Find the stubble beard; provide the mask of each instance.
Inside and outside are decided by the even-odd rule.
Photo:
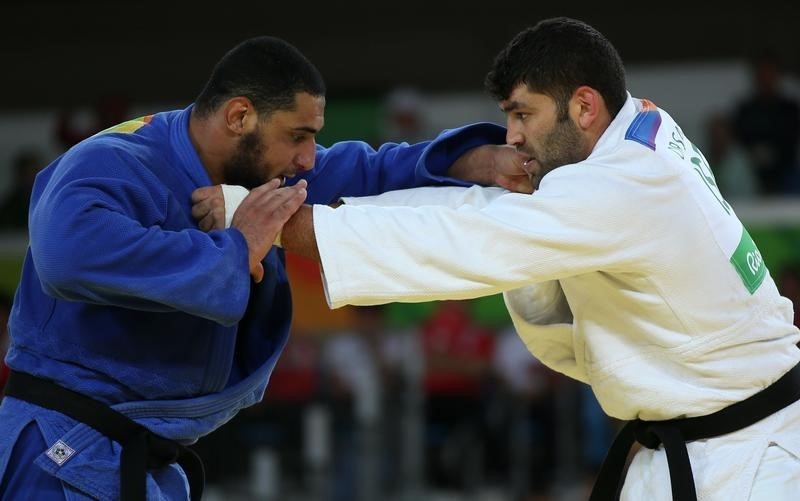
[[[269,180],[260,165],[260,161],[267,149],[260,136],[257,130],[243,135],[233,155],[225,162],[224,167],[225,182],[226,184],[243,186],[248,189],[252,189],[261,185]]]
[[[576,163],[585,160],[584,139],[578,127],[569,117],[558,120],[542,142],[543,146],[538,153],[533,155],[540,166],[538,172],[533,179],[534,188],[538,189],[540,182],[545,175],[555,169],[562,166]]]

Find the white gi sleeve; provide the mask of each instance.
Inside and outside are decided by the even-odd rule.
[[[504,300],[517,333],[533,356],[552,369],[580,381],[588,383],[588,376],[582,362],[575,355],[572,319],[571,311],[558,281],[554,280],[526,286],[504,293]]]
[[[356,197],[342,197],[341,201],[348,205],[402,206],[417,207],[428,205],[440,205],[454,208],[465,205],[477,207],[484,207],[499,196],[510,192],[502,188],[474,186],[466,188],[462,187],[446,186],[448,187],[423,187],[393,191],[374,196]]]
[[[619,241],[619,215],[622,211],[605,209],[625,198],[608,196],[596,188],[603,179],[590,179],[576,192],[575,183],[562,183],[567,189],[540,190],[534,194],[505,193],[494,198],[482,207],[469,205],[455,207],[424,205],[413,207],[386,207],[375,205],[342,206],[336,209],[325,206],[314,206],[313,220],[329,305],[334,308],[349,304],[357,305],[454,299],[468,299],[512,290],[534,283],[592,272],[609,264],[625,266],[627,259],[636,258]],[[552,172],[548,177],[564,176],[561,172]]]

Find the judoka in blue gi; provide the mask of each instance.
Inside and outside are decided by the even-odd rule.
[[[303,203],[327,204],[344,195],[357,196],[428,184],[466,184],[449,176],[471,181],[528,182],[515,151],[504,146],[505,129],[491,124],[475,124],[444,132],[431,142],[386,144],[376,150],[361,141],[340,142],[327,148],[315,144],[315,136],[324,123],[325,83],[315,67],[291,45],[272,37],[258,37],[239,44],[221,59],[195,102],[183,110],[158,113],[117,125],[74,146],[40,173],[33,191],[29,217],[30,241],[9,324],[11,343],[6,360],[13,373],[0,408],[0,499],[197,499],[202,491],[202,467],[186,446],[227,422],[240,410],[259,401],[288,336],[292,311],[282,249],[272,245],[284,221]],[[202,232],[192,217],[192,191],[219,182],[255,188],[234,217],[231,229]]]

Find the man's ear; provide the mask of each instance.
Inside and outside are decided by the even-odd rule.
[[[228,100],[223,107],[225,121],[227,129],[237,135],[241,135],[247,132],[254,126],[257,119],[256,113],[252,102],[246,97],[238,96]]]
[[[577,88],[573,94],[571,101],[574,112],[574,118],[581,129],[586,130],[593,126],[600,116],[604,116],[605,104],[603,99],[598,91],[586,85]]]

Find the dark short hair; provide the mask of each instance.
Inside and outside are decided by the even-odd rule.
[[[262,36],[246,40],[229,51],[216,65],[204,88],[195,101],[194,110],[200,116],[205,116],[216,110],[227,100],[242,95],[250,100],[261,117],[265,117],[275,111],[295,109],[295,94],[303,92],[316,96],[324,96],[326,91],[324,80],[315,66],[295,47],[283,40],[274,37]]]
[[[592,87],[601,94],[613,119],[623,105],[627,97],[623,63],[616,49],[600,32],[582,21],[564,17],[544,20],[516,35],[506,47],[497,55],[485,80],[486,89],[497,101],[506,100],[517,85],[525,83],[530,91],[548,95],[554,99],[562,116],[566,116],[567,103],[575,90],[582,85]]]

